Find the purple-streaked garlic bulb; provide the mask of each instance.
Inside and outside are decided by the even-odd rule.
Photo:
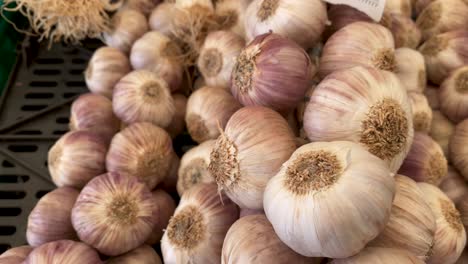
[[[156,207],[158,212],[155,225],[152,232],[150,236],[145,243],[151,245],[159,243],[168,224],[169,220],[174,213],[176,208],[176,204],[173,198],[166,192],[160,189],[158,189],[152,192],[152,196],[153,202]]]
[[[6,251],[0,255],[0,264],[22,264],[23,262],[27,257],[33,249],[33,247],[29,246],[20,246],[18,247],[12,248]]]
[[[23,263],[24,264],[81,264],[85,263],[90,264],[103,264],[99,257],[98,253],[94,249],[82,242],[77,242],[69,240],[60,240],[58,241],[50,242],[42,245],[33,249],[26,259]]]

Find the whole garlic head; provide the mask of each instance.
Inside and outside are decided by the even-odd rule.
[[[55,264],[65,263],[70,264],[78,264],[85,263],[100,264],[104,263],[100,259],[98,253],[92,248],[85,243],[68,240],[60,240],[58,241],[50,242],[34,248],[23,263],[26,264],[42,264],[46,263]]]
[[[345,259],[336,259],[329,263],[331,264],[397,264],[424,264],[425,262],[406,250],[389,248],[367,247],[356,255]]]

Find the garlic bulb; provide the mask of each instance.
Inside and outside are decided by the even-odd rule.
[[[238,219],[239,213],[237,206],[232,202],[223,194],[219,193],[215,184],[200,184],[188,190],[183,194],[174,215],[170,220],[161,242],[161,246],[164,262],[168,264],[181,263],[202,263],[207,264],[214,263],[218,263],[221,258],[221,252],[225,236],[230,226]]]
[[[439,88],[434,86],[428,85],[424,91],[424,93],[432,110],[436,111],[437,109],[437,112],[440,108]]]
[[[80,189],[92,178],[105,172],[105,159],[108,148],[107,140],[96,134],[86,131],[73,131],[65,134],[50,148],[48,155],[48,169],[54,183],[59,187],[66,186],[73,187]]]
[[[395,178],[396,193],[391,210],[390,219],[385,228],[376,238],[368,244],[368,246],[375,247],[404,249],[408,251],[422,259],[429,255],[433,242],[436,225],[434,217],[431,210],[425,201],[424,197],[416,183],[411,179],[402,175],[396,175]]]
[[[180,48],[168,37],[156,31],[152,31],[145,34],[135,42],[131,49],[130,56],[130,61],[133,69],[138,70],[145,69],[153,72],[157,74],[166,81],[169,86],[171,91],[175,91],[179,89],[182,81],[183,71],[183,67],[181,57],[182,56]]]
[[[143,245],[131,251],[120,256],[114,257],[105,262],[107,264],[163,264],[159,256],[154,249],[147,245]]]
[[[31,252],[23,263],[26,264],[60,264],[64,263],[69,264],[80,264],[85,263],[100,264],[104,263],[100,259],[98,253],[93,249],[89,246],[81,242],[77,242],[69,240],[61,240],[47,243],[35,248]]]
[[[240,208],[240,218],[252,215],[263,215],[265,214],[263,210],[250,209],[246,208]]]
[[[71,212],[79,193],[77,190],[69,187],[60,187],[48,193],[40,199],[31,212],[28,218],[26,233],[28,244],[35,247],[48,242],[66,239],[73,240],[77,238],[76,234],[71,222]]]
[[[177,154],[173,151],[172,155],[169,172],[161,183],[161,188],[166,191],[172,193],[176,192],[176,187],[178,179],[178,171],[180,164],[180,159]]]
[[[111,99],[114,87],[121,78],[131,71],[130,63],[128,57],[117,48],[109,47],[101,47],[94,52],[85,71],[84,76],[87,86],[91,92],[103,95]]]
[[[328,18],[330,22],[326,29],[325,34],[327,40],[332,34],[333,34],[342,28],[348,25],[358,21],[367,22],[374,22],[369,16],[362,12],[348,5],[343,4],[329,5],[328,14]]]
[[[468,193],[468,188],[467,183],[466,183],[464,178],[460,175],[456,169],[451,166],[449,166],[447,175],[444,179],[439,186],[440,189],[456,204],[457,204],[461,201],[462,201],[464,195]]]
[[[403,15],[407,17],[411,17],[412,11],[411,0],[386,0],[385,5],[385,9],[384,7],[385,12],[391,13],[395,13]]]
[[[174,102],[167,83],[164,79],[154,73],[144,70],[138,70],[130,73],[121,79],[115,88],[113,96],[113,106],[114,112],[124,123],[129,124],[137,122],[149,122],[162,127],[166,127],[170,124],[175,113]]]
[[[395,184],[391,173],[386,163],[377,157],[371,154],[358,144],[345,141],[317,142],[308,144],[301,147],[294,152],[289,160],[284,163],[277,175],[268,182],[263,199],[265,213],[280,239],[289,247],[298,253],[304,256],[316,257],[343,258],[356,254],[361,250],[384,229],[389,219],[395,192]]]
[[[116,48],[120,50],[125,53],[129,53],[130,50],[134,42],[138,39],[145,33],[148,31],[148,24],[145,16],[141,13],[137,11],[130,9],[122,9],[115,14],[112,18],[112,28],[111,32],[107,32],[103,34],[103,38],[106,45]]]
[[[126,0],[124,7],[126,8],[135,10],[147,16],[151,13],[154,8],[162,1],[160,0]]]
[[[465,0],[436,0],[431,3],[421,12],[417,18],[416,23],[418,27],[421,31],[423,40],[432,37],[437,34],[460,29],[466,29],[466,25],[468,24],[468,6],[465,2]]]
[[[215,87],[206,86],[196,91],[188,99],[185,121],[187,125],[188,131],[191,136],[196,142],[200,143],[210,139],[216,139],[220,134],[220,129],[224,129],[229,119],[236,111],[242,107],[232,95],[226,90]]]
[[[330,262],[330,264],[396,264],[394,263],[403,264],[422,264],[426,263],[409,252],[405,250],[388,248],[368,247],[363,250],[356,255],[345,259],[336,259]]]
[[[176,206],[174,199],[166,192],[162,190],[158,189],[152,192],[153,203],[157,208],[157,212],[158,212],[156,220],[155,225],[151,234],[147,240],[146,239],[146,244],[152,245],[159,243],[168,224],[169,220],[174,213]]]
[[[27,257],[33,249],[31,246],[21,246],[19,247],[11,248],[0,255],[0,264],[22,264],[23,262]]]
[[[357,67],[331,74],[316,87],[306,108],[304,116],[304,129],[310,141],[325,141],[344,140],[358,142],[373,154],[387,162],[392,172],[396,172],[402,163],[411,146],[413,139],[412,111],[405,90],[394,74],[372,68]]]
[[[99,134],[104,138],[110,141],[113,136],[120,130],[120,120],[114,115],[111,101],[107,98],[101,95],[88,93],[80,96],[71,104],[70,122],[69,126],[71,131],[78,130],[84,130]]]
[[[244,23],[245,19],[245,15],[247,8],[252,1],[253,0],[221,0],[216,3],[215,14],[220,24],[221,29],[231,31],[243,37],[245,36],[245,27]]]
[[[454,70],[442,84],[440,87],[440,95],[439,93],[441,111],[451,120],[457,123],[467,118],[468,118],[468,110],[466,106],[468,103],[468,65]]]
[[[426,87],[427,80],[426,79],[426,71],[424,58],[421,53],[415,50],[408,48],[400,48],[395,51],[395,73],[407,91],[412,92],[417,92],[422,93]]]
[[[429,80],[436,84],[442,83],[445,78],[447,78],[452,71],[467,64],[468,64],[468,47],[466,44],[468,40],[468,31],[452,31],[442,34],[436,35],[427,40],[419,49],[424,56],[426,65],[426,68]]]
[[[430,131],[429,135],[440,145],[446,157],[449,157],[449,142],[455,128],[455,125],[446,117],[439,111],[433,111],[433,117]]]
[[[413,20],[408,16],[400,14],[390,13],[392,14],[384,14],[384,18],[380,23],[390,29],[393,35],[395,43],[395,48],[403,47],[416,48],[418,47],[422,37],[421,30],[417,26]]]
[[[172,97],[173,97],[175,112],[172,120],[168,127],[166,128],[167,132],[171,135],[172,138],[176,138],[175,137],[183,132],[185,127],[185,117],[188,98],[181,94],[173,94]]]
[[[150,235],[156,222],[158,211],[151,194],[150,190],[144,184],[133,177],[126,177],[116,173],[108,173],[97,177],[88,183],[81,192],[73,208],[71,217],[73,226],[79,236],[80,240],[95,248],[101,253],[110,256],[114,256],[122,254],[134,249],[143,244]]]
[[[429,257],[426,261],[428,264],[455,263],[461,254],[466,244],[466,236],[464,228],[460,218],[460,214],[450,199],[438,188],[433,185],[426,183],[417,183],[423,193],[427,203],[432,210],[434,216],[436,221],[436,229],[433,246]]]
[[[106,158],[106,164],[108,172],[116,172],[128,177],[135,177],[146,184],[150,190],[155,187],[169,174],[173,152],[172,141],[169,135],[162,129],[149,123],[136,123],[129,126],[117,134],[112,140],[108,154]]]
[[[467,146],[468,136],[468,118],[457,125],[450,140],[449,150],[450,152],[450,157],[451,161],[455,167],[462,175],[466,179],[468,179],[468,150]]]
[[[208,140],[191,149],[185,153],[182,157],[180,166],[178,170],[177,192],[181,197],[185,191],[200,183],[209,183],[214,182],[214,179],[210,173],[208,167],[210,160],[210,154],[214,147],[217,140]]]
[[[431,3],[435,1],[436,0],[412,0],[413,2],[413,8],[414,14],[416,17]]]
[[[357,66],[368,66],[383,70],[393,71],[395,67],[394,42],[391,32],[386,28],[380,25],[366,22],[355,22],[344,27],[331,36],[325,44],[319,66],[319,74],[322,78],[335,71],[347,69]]]
[[[171,36],[173,31],[171,19],[172,19],[175,12],[175,8],[173,3],[167,2],[163,2],[157,6],[153,9],[149,18],[149,26],[152,31],[156,31],[167,36]]]
[[[429,105],[428,101],[424,94],[417,92],[410,92],[407,97],[409,97],[413,115],[413,126],[414,130],[419,132],[426,133],[430,132],[433,117],[432,110]]]
[[[273,110],[263,107],[244,107],[235,113],[228,122],[225,130],[217,140],[210,157],[209,171],[216,181],[220,190],[225,191],[228,197],[243,208],[258,209],[263,208],[263,195],[266,184],[279,170],[281,166],[290,156],[296,148],[294,135],[283,117]]]
[[[197,65],[207,85],[217,87],[221,87],[229,89],[231,74],[237,58],[241,51],[245,45],[243,38],[235,33],[228,31],[216,31],[208,34],[201,49],[199,59],[198,57]]]
[[[279,111],[285,111],[290,110],[296,106],[299,101],[301,101],[306,91],[309,86],[315,71],[315,67],[311,62],[306,52],[294,42],[277,34],[269,33],[257,37],[241,52],[233,69],[231,80],[231,93],[244,105],[257,105],[266,106]]]
[[[281,264],[295,263],[296,264],[302,264],[320,263],[320,259],[314,259],[305,257],[300,255],[289,248],[279,239],[267,218],[263,215],[250,215],[242,218],[236,221],[231,227],[226,235],[223,246],[221,263],[226,264],[272,263]]]

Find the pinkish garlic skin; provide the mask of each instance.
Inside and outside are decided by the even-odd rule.
[[[147,245],[143,245],[131,251],[120,256],[115,257],[110,259],[106,261],[106,264],[163,264],[159,256],[154,249]]]
[[[27,257],[33,249],[33,247],[29,246],[21,246],[19,247],[11,248],[0,255],[0,264],[21,264]]]
[[[156,223],[150,236],[145,243],[151,245],[156,244],[160,241],[172,215],[173,215],[176,208],[176,203],[172,197],[166,192],[158,189],[152,192],[152,196],[155,204],[158,208],[158,212],[156,218],[157,218]]]
[[[103,264],[98,254],[94,249],[87,245],[81,242],[77,242],[69,240],[60,240],[44,244],[36,248],[30,253],[26,259],[23,264],[70,264]]]
[[[364,13],[354,8],[347,5],[331,5],[328,11],[328,17],[331,23],[327,28],[325,34],[329,37],[337,31],[349,24],[360,21],[369,22],[374,21],[368,16]]]
[[[246,208],[240,208],[240,218],[251,215],[265,214],[263,210],[250,209]]]

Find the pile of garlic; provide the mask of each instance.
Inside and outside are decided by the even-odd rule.
[[[0,256],[0,263],[184,263],[200,264],[213,263],[237,264],[258,263],[357,263],[361,264],[428,263],[435,264],[468,263],[465,228],[468,224],[468,98],[468,4],[462,0],[387,0],[382,21],[376,22],[358,10],[345,5],[331,5],[319,0],[174,0],[161,3],[157,0],[127,0],[113,17],[113,29],[102,36],[107,46],[97,49],[89,63],[84,76],[91,93],[80,96],[71,106],[70,130],[51,147],[48,159],[49,173],[58,188],[42,197],[30,214],[26,234],[29,245],[9,250]],[[184,134],[193,139],[193,145],[181,152],[175,150]],[[161,250],[160,256],[150,246]]]

